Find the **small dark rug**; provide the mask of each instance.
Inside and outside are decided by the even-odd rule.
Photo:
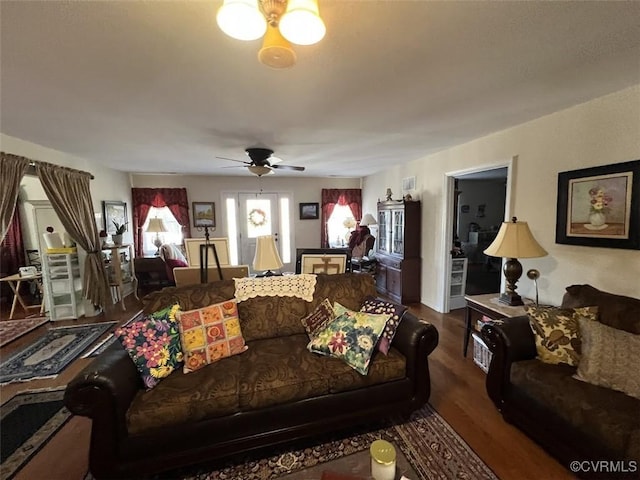
[[[49,329],[45,335],[29,346],[2,361],[0,365],[0,384],[29,380],[37,378],[47,378],[54,377],[81,354],[87,347],[109,329],[114,326],[117,322],[108,322]]]
[[[71,413],[63,406],[64,389],[59,390],[23,392],[15,396],[0,406],[0,468],[2,479],[10,479],[38,452],[71,417]]]

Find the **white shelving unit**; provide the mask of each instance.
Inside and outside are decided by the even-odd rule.
[[[465,294],[465,289],[467,273],[467,268],[468,258],[451,258],[451,269],[449,291],[449,310],[466,307]]]
[[[76,319],[84,314],[84,303],[82,297],[82,281],[77,253],[70,254],[44,254],[44,259],[42,263],[45,289],[45,301],[51,320]]]

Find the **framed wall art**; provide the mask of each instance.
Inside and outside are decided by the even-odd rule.
[[[556,234],[556,243],[611,248],[640,249],[640,160],[558,173],[558,188]]]
[[[299,203],[300,213],[300,219],[304,220],[307,219],[319,219],[319,203]]]
[[[108,234],[115,234],[116,232],[115,222],[119,225],[124,225],[126,226],[125,230],[128,230],[127,209],[126,202],[116,201],[102,201],[103,207],[104,229]]]
[[[192,202],[193,216],[194,227],[216,227],[215,214],[215,202]]]

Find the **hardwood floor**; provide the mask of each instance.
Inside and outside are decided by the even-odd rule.
[[[423,305],[411,305],[411,310],[420,318],[435,325],[440,335],[440,343],[429,359],[431,378],[431,392],[430,403],[495,473],[499,478],[507,480],[550,479],[573,479],[572,474],[514,427],[504,422],[487,396],[484,385],[485,375],[473,362],[471,351],[467,358],[462,357],[463,321],[464,310],[456,310],[449,314],[440,314]],[[90,421],[83,417],[74,417],[53,438],[16,476],[16,480],[82,480],[87,471]],[[92,359],[76,359],[58,378],[13,384],[0,387],[0,397],[3,402],[21,391],[42,388],[62,387]],[[130,295],[126,300],[127,311],[123,312],[119,306],[110,307],[104,314],[91,318],[84,318],[77,321],[56,322],[55,327],[67,324],[107,321],[116,321],[123,323],[137,313],[142,305]],[[23,347],[42,334],[43,326],[0,349],[0,356],[5,356]]]

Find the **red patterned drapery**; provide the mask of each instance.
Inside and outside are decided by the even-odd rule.
[[[17,273],[20,266],[26,266],[26,261],[23,240],[20,214],[18,205],[16,204],[9,227],[3,240],[0,246],[0,276],[5,276]]]
[[[351,209],[352,214],[359,224],[362,216],[362,198],[361,189],[322,189],[321,198],[322,201],[321,206],[321,248],[329,248],[328,229],[327,223],[336,205],[347,206]]]
[[[189,206],[186,188],[132,188],[133,218],[133,225],[134,243],[137,256],[143,256],[143,243],[141,239],[142,228],[146,221],[151,207],[159,208],[168,207],[171,212],[182,227],[183,237],[188,239],[191,235],[190,225]]]

